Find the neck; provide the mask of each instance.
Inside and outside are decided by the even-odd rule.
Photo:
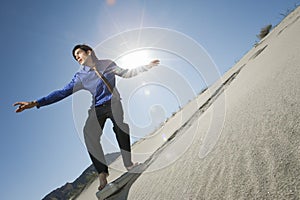
[[[98,60],[96,56],[92,54],[88,56],[83,64],[83,65],[87,66],[91,68],[95,68]]]

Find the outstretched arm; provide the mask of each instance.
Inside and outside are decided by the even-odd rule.
[[[139,67],[132,69],[124,69],[117,66],[114,68],[115,74],[124,78],[130,78],[135,76],[143,72],[147,71],[152,68],[160,64],[160,61],[158,60],[153,60],[147,65]]]
[[[26,109],[30,109],[36,106],[37,108],[51,104],[52,104],[61,100],[72,94],[77,91],[83,88],[80,81],[76,75],[74,75],[74,76],[70,83],[68,84],[63,88],[59,90],[57,90],[44,97],[34,101],[28,102],[17,102],[12,106],[19,106],[15,111],[16,113],[21,112],[25,110]]]
[[[30,109],[36,106],[38,106],[38,105],[37,101],[33,101],[29,102],[17,102],[14,104],[12,105],[15,106],[20,106],[14,111],[18,113],[19,112],[21,112],[26,109]]]

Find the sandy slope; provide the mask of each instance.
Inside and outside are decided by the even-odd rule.
[[[184,126],[164,148],[160,153],[156,155],[151,165],[130,187],[126,188],[121,198],[126,199],[279,199],[300,199],[300,75],[300,11],[300,7],[281,22],[259,45],[252,49],[230,70],[223,77],[219,82],[183,109],[184,115],[177,114],[161,129],[170,134],[184,124]],[[153,137],[134,146],[134,152],[142,147],[149,148],[149,154],[155,151],[163,142],[159,139],[160,133]],[[96,199],[95,194],[98,182],[94,182],[78,199]],[[198,107],[208,100],[221,85],[222,90],[210,101],[211,105],[197,111]],[[112,170],[111,180],[115,178],[119,172]],[[231,80],[222,86],[221,83],[226,81],[231,76]],[[141,161],[150,155],[140,158],[136,158]]]

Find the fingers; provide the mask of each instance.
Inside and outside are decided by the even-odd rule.
[[[151,61],[149,65],[149,66],[153,67],[159,65],[160,64],[160,60],[156,59],[156,60]]]
[[[21,104],[15,111],[15,112],[19,113],[17,112],[21,112],[25,109],[24,105],[22,106]]]
[[[16,113],[21,112],[25,109],[20,105],[15,111]]]
[[[159,64],[160,62],[160,60],[156,59],[157,60],[153,60],[152,63],[155,64]]]
[[[24,109],[19,107],[19,108],[16,109],[15,112],[18,113],[23,111]]]
[[[25,102],[17,102],[12,105],[15,106],[23,104]]]
[[[21,112],[26,108],[27,102],[17,102],[12,105],[14,106],[19,106],[15,111],[15,112],[19,113],[17,112]]]

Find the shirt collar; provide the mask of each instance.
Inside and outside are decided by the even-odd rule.
[[[88,72],[92,70],[90,67],[86,66],[82,66],[82,70],[86,72]]]
[[[101,60],[98,60],[96,64],[98,71],[100,71],[102,74],[105,69],[101,64]],[[90,67],[83,65],[82,68],[83,71],[88,72],[93,70],[90,68]]]
[[[86,72],[93,70],[88,66],[83,65],[82,68],[84,71],[88,71]],[[100,61],[101,60],[97,60],[96,63],[97,68],[101,66]]]

